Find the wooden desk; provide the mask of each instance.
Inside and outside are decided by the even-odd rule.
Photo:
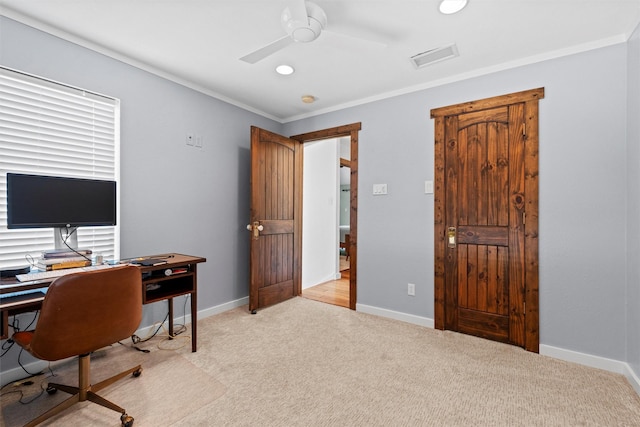
[[[191,298],[191,320],[192,352],[197,351],[197,263],[206,262],[205,258],[173,253],[141,257],[136,259],[145,259],[150,258],[167,260],[165,264],[154,266],[138,266],[142,276],[142,300],[144,305],[164,300],[168,301],[169,317],[169,334],[173,336],[173,298],[183,295],[190,294]],[[34,301],[30,301],[8,307],[0,306],[0,339],[8,339],[8,318],[21,313],[39,310],[43,297]],[[28,282],[19,282],[14,278],[0,279],[0,293],[10,293],[18,291],[36,289],[47,287],[54,279],[50,279]],[[164,273],[168,270],[180,272],[183,268],[187,271],[168,275]],[[123,264],[135,259],[122,260]]]

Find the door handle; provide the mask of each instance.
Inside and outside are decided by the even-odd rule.
[[[253,240],[257,240],[259,236],[259,232],[264,230],[264,227],[257,221],[256,221],[252,223],[254,224],[248,224],[246,228],[250,231],[253,231]]]
[[[448,230],[447,235],[448,247],[451,248],[455,248],[456,244],[456,227],[449,227]]]

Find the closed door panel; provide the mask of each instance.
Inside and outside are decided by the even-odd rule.
[[[525,308],[528,285],[535,294],[529,294],[537,323],[537,221],[535,225],[535,241],[529,239],[532,251],[527,258],[526,209],[530,207],[535,221],[537,217],[537,158],[535,163],[536,186],[528,185],[526,170],[535,164],[526,156],[537,153],[537,125],[534,142],[527,136],[527,112],[532,112],[531,97],[537,102],[540,92],[528,92],[520,94],[530,102],[514,102],[512,97],[506,95],[502,106],[498,97],[477,105],[470,103],[431,111],[436,120],[436,171],[440,171],[436,179],[436,326],[525,347],[527,342],[525,322]],[[530,346],[537,352],[537,325],[530,324]],[[526,266],[528,259],[534,259],[536,269]],[[527,270],[531,273],[527,284]]]

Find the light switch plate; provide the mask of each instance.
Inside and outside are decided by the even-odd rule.
[[[425,181],[425,194],[433,194],[434,190],[433,183],[433,181]]]
[[[386,195],[387,193],[387,184],[374,184],[373,187],[373,195]]]

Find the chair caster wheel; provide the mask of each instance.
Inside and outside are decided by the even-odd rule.
[[[51,386],[47,386],[46,391],[49,395],[53,395],[54,394],[57,392],[57,388]]]
[[[134,422],[134,418],[125,414],[123,414],[120,418],[123,427],[130,427],[132,426]]]
[[[142,371],[142,369],[138,369],[134,371],[133,374],[134,377],[139,377],[141,375]]]

